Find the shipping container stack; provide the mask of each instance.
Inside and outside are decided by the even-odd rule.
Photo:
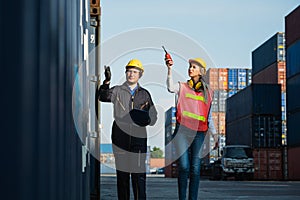
[[[287,133],[288,156],[288,175],[289,179],[294,180],[300,180],[300,162],[299,158],[300,152],[300,136],[299,132],[300,112],[300,102],[298,96],[300,85],[300,21],[300,6],[295,9],[285,17],[286,46],[287,50],[287,59],[286,63],[287,69],[287,114],[287,127],[288,135]]]
[[[176,123],[176,118],[175,114],[176,112],[176,108],[174,107],[170,107],[165,113],[165,166],[165,177],[173,178],[177,177],[178,172],[177,171],[177,160],[175,152],[175,147],[173,143],[172,144],[173,134],[175,129]]]
[[[222,154],[220,153],[225,143],[225,138],[226,132],[225,123],[226,101],[227,98],[235,94],[239,91],[243,89],[247,86],[251,84],[251,78],[252,70],[247,68],[237,68],[219,67],[217,68],[210,68],[207,73],[207,77],[209,84],[211,88],[214,92],[214,96],[211,109],[212,113],[212,117],[214,121],[217,132],[219,135],[219,151],[211,151],[210,156],[210,162],[212,162],[218,158]],[[211,143],[212,146],[215,143],[211,142]]]
[[[281,102],[282,116],[282,144],[286,145],[287,141],[286,140],[286,131],[287,133],[286,126],[286,71],[285,40],[285,34],[281,32],[278,32],[256,49],[252,53],[252,63],[253,67],[252,80],[253,83],[260,83],[267,84],[267,83],[276,84],[277,83],[281,85],[281,94],[282,92],[281,98],[282,104]]]
[[[281,160],[277,160],[277,158],[282,158],[281,147],[282,146],[281,139],[281,105],[280,96],[281,90],[280,85],[276,84],[252,84],[227,99],[226,116],[226,127],[227,131],[226,138],[226,145],[247,145],[253,148],[253,152],[255,165],[255,173],[254,175],[256,179],[282,179],[282,162]],[[280,167],[278,167],[278,163],[281,163]]]
[[[262,180],[281,180],[286,177],[287,165],[285,161],[283,144],[285,146],[286,126],[285,101],[286,87],[285,50],[285,38],[284,33],[278,32],[252,52],[252,84],[236,95],[228,99],[226,122],[228,133],[226,139],[227,144],[245,144],[251,146],[253,150],[255,169],[254,178]]]

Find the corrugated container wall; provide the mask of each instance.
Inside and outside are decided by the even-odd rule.
[[[285,71],[286,65],[285,67],[285,62],[281,61],[280,62],[276,62],[267,67],[254,75],[253,74],[252,83],[262,83],[267,84],[265,83],[278,84],[276,83],[281,84],[281,88],[282,92],[285,92],[286,88],[286,69]]]
[[[265,42],[252,52],[252,74],[254,75],[265,68],[274,63],[280,61],[285,61],[285,44],[284,33],[280,33],[278,32],[268,40]]]
[[[256,149],[253,149],[254,164],[255,168],[254,176],[255,180],[282,180],[283,178],[283,149],[281,148],[260,148]]]
[[[300,117],[300,113],[299,111],[297,112],[289,113],[287,119],[287,131],[288,129],[287,138],[287,145],[290,147],[300,147],[300,140],[299,127]]]
[[[287,48],[298,40],[300,39],[300,6],[299,6],[295,9],[285,17],[285,24],[286,40],[286,44]]]
[[[282,129],[281,116],[281,92],[280,85],[276,84],[253,84],[242,90],[233,96],[227,99],[226,120],[226,144],[244,144],[253,147],[274,147],[281,146]]]
[[[165,166],[165,177],[169,177],[172,178],[177,177],[177,164],[176,159],[177,161],[176,155],[176,151],[175,146],[172,141],[175,128],[176,124],[176,108],[174,107],[170,107],[165,113]]]
[[[300,169],[299,171],[300,165],[300,161],[299,157],[300,153],[300,147],[289,147],[288,150],[288,178],[291,180],[300,180]]]
[[[245,116],[230,122],[226,121],[226,145],[234,145],[241,144],[250,146],[254,148],[265,147],[280,147],[282,144],[281,120],[280,116],[268,115],[255,115],[252,114]]]
[[[226,122],[230,122],[251,114],[268,114],[278,116],[281,118],[281,90],[280,85],[276,84],[252,84],[239,92],[233,96],[227,99],[226,104]],[[272,99],[272,101],[269,100]]]
[[[209,84],[212,90],[227,90],[228,88],[228,72],[227,68],[210,68],[208,71],[208,78]]]
[[[300,110],[298,94],[300,86],[300,22],[300,6],[295,9],[285,17],[286,44],[287,46],[287,91],[286,95],[287,99],[287,129],[288,161],[288,173],[289,179],[296,180],[300,180],[300,161],[299,163],[300,145],[299,123],[300,121]]]
[[[213,111],[212,116],[214,123],[217,133],[222,134],[222,135],[226,134],[225,123],[225,112],[214,112]]]
[[[287,64],[288,62],[287,69],[287,78],[289,78],[295,75],[300,73],[300,40],[297,41],[289,46],[287,49]]]
[[[298,75],[288,79],[287,82],[288,87],[287,90],[287,110],[288,114],[298,111],[300,111],[300,103],[298,94],[300,89],[300,74],[298,74]]]
[[[228,90],[230,91],[234,91],[243,89],[247,86],[251,84],[252,80],[252,70],[250,69],[228,68]]]
[[[89,18],[89,1],[71,1],[61,0],[41,1],[37,0],[23,1],[1,1],[1,13],[5,20],[1,20],[1,48],[6,49],[1,61],[1,97],[2,113],[5,113],[5,123],[1,124],[2,141],[1,150],[2,154],[1,175],[1,199],[20,200],[81,200],[94,199],[91,194],[91,190],[99,185],[99,172],[97,185],[91,181],[94,175],[91,162],[92,155],[88,152],[87,147],[79,137],[74,121],[73,88],[79,70],[84,62],[83,55],[84,49],[82,39],[83,35],[80,30],[84,30],[89,26],[89,22],[85,19]],[[87,118],[85,118],[80,120],[83,124]],[[85,45],[90,45],[87,39]]]

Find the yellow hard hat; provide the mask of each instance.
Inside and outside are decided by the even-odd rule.
[[[131,59],[133,60],[130,60],[126,66],[126,69],[132,67],[140,69],[143,73],[144,72],[144,68],[140,60],[136,59]]]
[[[196,63],[201,67],[203,67],[206,71],[206,65],[205,61],[201,58],[195,58],[193,59],[189,59],[189,63],[195,62]]]

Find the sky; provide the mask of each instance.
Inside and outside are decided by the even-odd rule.
[[[208,67],[228,67],[251,68],[251,52],[278,32],[284,32],[284,18],[299,5],[299,0],[253,0],[249,1],[235,0],[155,0],[113,0],[101,0],[101,65],[110,65],[112,73],[112,80],[111,85],[120,84],[124,81],[124,67],[130,58],[137,58],[141,60],[145,68],[145,72],[140,82],[142,86],[149,90],[159,111],[159,119],[157,125],[149,130],[150,134],[149,145],[163,148],[164,140],[164,112],[174,104],[174,94],[168,93],[165,82],[167,73],[163,60],[165,54],[160,46],[164,45],[172,56],[174,61],[175,80],[182,81],[187,80],[187,58],[201,57],[206,60]],[[105,103],[102,105],[102,116],[103,133],[102,143],[110,142],[110,133],[112,121],[112,106]]]

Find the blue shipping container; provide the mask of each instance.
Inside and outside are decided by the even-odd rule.
[[[238,69],[238,81],[237,85],[238,89],[244,89],[247,85],[247,73],[246,69]]]
[[[300,109],[300,103],[298,95],[300,86],[300,74],[297,75],[292,78],[289,78],[287,81],[287,94],[286,92],[287,98],[287,112],[289,113],[294,111],[295,110]]]
[[[236,90],[238,85],[236,84],[238,84],[237,81],[237,76],[238,72],[237,69],[228,69],[228,89],[231,90]]]
[[[300,138],[299,129],[300,115],[300,111],[297,112],[293,113],[292,113],[288,115],[287,124],[287,145],[290,147],[300,147]]]
[[[232,69],[228,69],[228,89],[231,90],[243,89],[247,86],[251,84],[252,76],[252,71],[251,69],[243,68],[230,68]]]
[[[252,114],[259,114],[257,115],[265,114],[279,116],[281,117],[282,114],[281,109],[281,88],[279,84],[252,84],[244,89],[240,91],[236,94],[226,100],[226,121],[229,122],[239,119]]]
[[[300,73],[300,40],[299,40],[292,45],[287,48],[287,60],[286,65],[287,75],[287,79],[295,75]]]
[[[280,61],[285,61],[285,48],[284,37],[284,33],[277,33],[265,42],[252,52],[252,71],[253,75],[254,75],[265,68],[274,63]]]

